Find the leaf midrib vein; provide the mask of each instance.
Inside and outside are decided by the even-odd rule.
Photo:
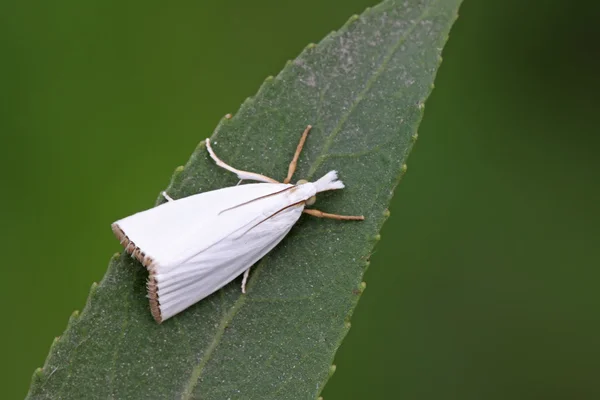
[[[338,123],[332,131],[325,142],[320,155],[309,171],[307,178],[309,181],[318,169],[327,158],[325,155],[332,145],[334,140],[341,131],[342,128],[354,110],[360,103],[379,77],[385,70],[387,65],[398,50],[421,21],[428,16],[431,9],[441,0],[438,0],[428,5],[422,12],[418,18],[414,20],[412,26],[402,35],[384,58],[380,66],[371,76],[368,80],[363,90],[359,92],[354,101],[347,111],[343,114]]]
[[[213,340],[207,348],[202,358],[197,366],[192,371],[192,373],[181,398],[183,400],[189,400],[193,394],[193,392],[205,367],[208,363],[214,351],[219,344],[227,326],[235,316],[240,308],[245,304],[247,297],[246,295],[240,295],[228,312],[223,317],[216,330],[216,334]],[[247,287],[249,290],[266,261],[267,257],[264,257],[255,268],[254,273],[249,280]]]

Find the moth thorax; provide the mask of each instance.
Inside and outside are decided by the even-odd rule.
[[[316,195],[313,195],[313,196],[306,200],[305,203],[308,206],[312,206],[316,201]],[[297,182],[297,185],[308,183],[308,181],[304,179],[302,179]]]

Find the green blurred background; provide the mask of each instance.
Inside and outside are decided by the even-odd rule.
[[[397,189],[388,220],[366,276],[368,287],[353,317],[353,327],[336,357],[337,371],[323,393],[326,400],[364,398],[437,399],[600,399],[600,298],[598,294],[600,221],[600,77],[600,7],[597,2],[465,0],[449,41],[433,94],[428,102],[417,145],[409,161],[409,171]],[[109,1],[4,2],[0,5],[1,183],[0,213],[4,229],[0,246],[3,262],[1,353],[2,399],[23,398],[35,367],[42,366],[53,338],[61,334],[72,311],[83,308],[91,282],[101,280],[111,254],[121,249],[108,228],[113,220],[152,205],[158,192],[166,186],[174,168],[184,163],[198,142],[210,134],[220,117],[236,110],[245,97],[255,94],[265,76],[274,75],[309,42],[315,42],[376,0],[239,1],[123,2]]]

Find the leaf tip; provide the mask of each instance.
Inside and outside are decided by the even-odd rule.
[[[242,101],[242,106],[240,107],[243,107],[248,104],[253,102],[253,98],[252,96],[248,96],[248,98],[247,96],[243,102]]]
[[[347,319],[344,323],[344,327],[349,330],[351,327],[351,322],[348,320]]]
[[[329,377],[333,376],[333,375],[335,372],[337,368],[335,364],[332,364],[329,368]]]
[[[392,213],[388,210],[390,209],[385,209],[383,213],[383,215],[385,218],[389,218],[391,214]]]
[[[402,174],[406,173],[408,168],[407,165],[408,164],[403,164],[401,168],[401,172]]]
[[[305,50],[309,50],[315,48],[316,46],[316,44],[311,42],[312,43],[307,44],[305,48]]]
[[[359,20],[359,15],[355,14],[354,14],[347,20],[346,25],[350,25],[350,24]]]
[[[78,310],[77,310],[73,311],[73,312],[70,317],[70,322],[72,322],[78,319],[78,318],[80,314]]]
[[[196,145],[195,151],[203,150],[205,147],[206,143],[206,139],[202,140]]]
[[[419,110],[422,110],[420,111],[424,110],[425,106],[425,103],[423,102],[419,102],[417,106],[418,106]]]
[[[376,234],[373,239],[376,241],[380,241],[381,240],[381,236],[380,234]],[[367,264],[369,263],[367,260]]]
[[[90,288],[89,296],[91,297],[92,296],[96,293],[98,288],[98,284],[97,282],[93,282]]]
[[[360,288],[361,292],[365,290],[367,286],[367,283],[363,281],[362,283],[361,281]]]
[[[32,373],[31,381],[30,385],[32,386],[40,383],[44,377],[44,373],[43,368],[39,367],[35,369],[33,375]],[[31,387],[30,390],[31,392]]]
[[[113,254],[112,259],[114,261],[116,261],[121,255],[121,253],[117,252]]]
[[[232,118],[234,116],[230,113],[227,114],[223,117],[228,120]]]
[[[273,80],[274,78],[274,76],[270,75],[266,77],[264,81],[265,82],[269,82]]]
[[[413,143],[417,141],[418,137],[418,133],[414,133],[411,138],[411,139]]]

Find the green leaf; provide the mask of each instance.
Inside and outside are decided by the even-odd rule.
[[[277,77],[267,79],[255,97],[244,102],[235,117],[221,121],[212,137],[216,153],[235,167],[283,179],[303,128],[313,124],[295,179],[315,179],[331,169],[336,169],[347,186],[344,190],[320,194],[315,207],[328,212],[365,215],[365,222],[341,222],[304,216],[280,245],[252,268],[247,295],[240,294],[240,279],[159,326],[150,315],[145,286],[147,272],[138,262],[125,255],[115,255],[101,284],[93,286],[86,306],[81,315],[74,313],[63,336],[54,341],[44,367],[35,371],[28,399],[90,398],[139,399],[161,398],[204,399],[315,399],[334,370],[331,360],[350,326],[350,317],[364,287],[362,278],[382,224],[389,214],[385,209],[405,168],[405,160],[414,142],[426,98],[431,91],[441,52],[461,0],[390,0],[351,18],[340,31],[330,34],[319,45],[309,45],[296,60],[289,62]],[[214,165],[201,142],[186,165],[177,169],[167,190],[175,199],[237,183],[236,176]]]

